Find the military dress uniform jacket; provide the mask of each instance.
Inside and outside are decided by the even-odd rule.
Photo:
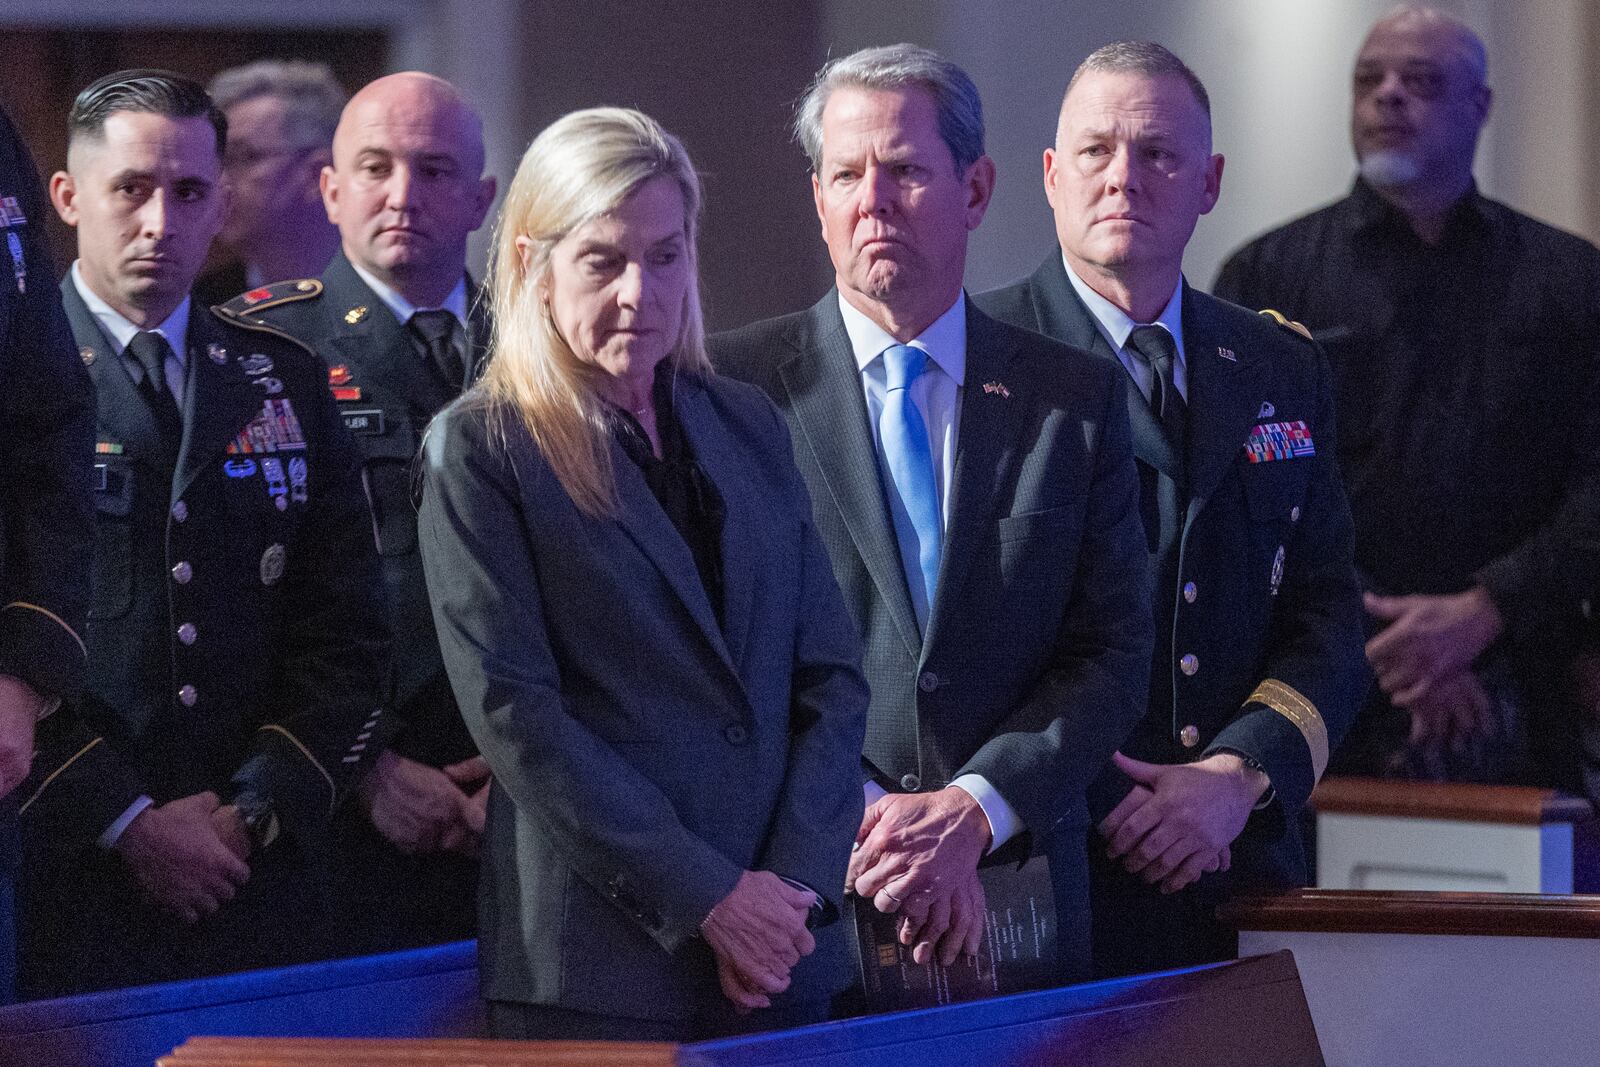
[[[402,755],[438,767],[475,754],[448,684],[428,600],[417,540],[414,462],[423,433],[434,415],[457,396],[417,353],[410,333],[358,274],[341,251],[318,280],[285,281],[241,295],[229,303],[230,310],[264,322],[291,335],[318,353],[330,368],[328,385],[362,456],[361,483],[373,516],[373,528],[381,561],[394,647],[391,684],[385,698],[396,719],[393,748]],[[489,332],[482,292],[468,280],[467,294],[471,329],[467,383],[479,377],[486,358]]]
[[[722,373],[758,384],[784,411],[812,497],[816,521],[852,615],[862,631],[872,700],[863,757],[865,774],[892,792],[938,791],[963,773],[980,774],[1006,799],[1025,829],[1017,844],[1049,859],[1058,908],[1058,957],[1065,980],[1084,976],[1087,956],[1086,788],[1144,710],[1151,639],[1148,584],[1122,378],[1083,353],[992,319],[968,303],[966,367],[948,527],[927,633],[919,633],[882,484],[859,372],[834,291],[809,310],[712,337],[712,355]]]
[[[55,737],[52,758],[36,761],[37,792],[30,797],[28,832],[53,848],[89,846],[142,792],[160,803],[210,789],[226,800],[243,792],[270,803],[284,833],[312,843],[384,728],[377,689],[387,642],[376,561],[353,448],[325,389],[326,369],[314,356],[284,336],[218,311],[193,306],[189,324],[183,441],[174,468],[161,455],[149,406],[68,277],[61,288],[74,337],[98,389],[98,424],[94,455],[96,528],[93,594],[86,638],[90,662],[80,717],[89,732]]]
[[[1187,506],[1164,544],[1158,544],[1153,478],[1180,470],[1140,390],[1127,390],[1135,447],[1146,489],[1144,507],[1158,580],[1153,599],[1157,633],[1149,712],[1122,750],[1131,757],[1157,763],[1191,762],[1226,748],[1258,762],[1270,778],[1276,801],[1254,814],[1233,847],[1234,883],[1304,884],[1306,868],[1297,816],[1357,709],[1369,681],[1364,660],[1359,591],[1351,559],[1351,521],[1335,463],[1331,391],[1326,364],[1315,344],[1287,327],[1184,286],[1182,317],[1188,382]],[[1031,277],[978,299],[993,315],[1091,351],[1120,370],[1121,364],[1068,280],[1060,251],[1054,251]],[[1121,774],[1110,768],[1091,798],[1096,820],[1105,817],[1131,786]]]
[[[34,164],[7,116],[0,110],[0,241],[7,246],[0,259],[11,266],[10,277],[0,275],[0,470],[0,672],[22,679],[50,703],[72,694],[81,682],[86,656],[82,638],[88,602],[94,515],[90,489],[94,410],[93,388],[74,350],[42,238],[46,202],[39,187]],[[9,998],[13,960],[9,887],[20,854],[16,818],[20,786],[0,799],[0,1004]]]

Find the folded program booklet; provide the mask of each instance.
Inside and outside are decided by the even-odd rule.
[[[982,943],[976,958],[961,957],[949,968],[938,963],[916,964],[910,946],[902,946],[897,939],[897,916],[878,912],[870,900],[851,897],[856,934],[855,948],[859,985],[868,1012],[876,1013],[928,1007],[1043,988],[1056,984],[1056,917],[1048,864],[1044,856],[1036,856],[1019,865],[1014,863],[979,868],[979,878],[985,892],[986,911]]]

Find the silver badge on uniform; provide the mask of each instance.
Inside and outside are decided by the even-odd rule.
[[[288,468],[292,499],[298,503],[305,503],[308,498],[307,486],[308,482],[308,466],[305,458],[297,456],[289,460]]]
[[[271,358],[263,354],[257,353],[240,359],[240,366],[246,375],[254,376],[265,374],[271,371],[274,365]]]
[[[207,350],[207,354],[211,361],[219,366],[225,364],[227,357],[227,349],[219,343],[213,342],[208,344]]]
[[[273,457],[264,457],[261,461],[261,468],[267,487],[268,492],[278,510],[286,510],[288,503],[287,494],[289,489],[286,479],[282,461]]]
[[[1270,595],[1277,596],[1284,575],[1285,553],[1285,547],[1281,544],[1277,549],[1273,561],[1270,578]]]
[[[283,382],[278,378],[269,376],[254,379],[251,384],[264,389],[267,395],[275,395],[283,392]]]
[[[283,576],[286,566],[286,549],[281,543],[274,543],[265,550],[260,562],[260,577],[263,584],[269,586],[276,584]]]

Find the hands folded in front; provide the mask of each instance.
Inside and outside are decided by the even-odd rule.
[[[930,793],[886,794],[867,807],[847,873],[846,888],[871,901],[880,912],[900,914],[900,943],[913,947],[913,961],[923,965],[936,957],[948,967],[962,954],[975,955],[982,941],[986,898],[977,877],[977,866],[992,840],[988,819],[970,793],[953,786]]]
[[[793,887],[771,871],[744,871],[732,891],[716,905],[701,923],[701,931],[714,953],[722,992],[740,1013],[771,1006],[770,997],[788,989],[790,971],[797,962],[815,949],[815,941],[805,925],[815,894]]]

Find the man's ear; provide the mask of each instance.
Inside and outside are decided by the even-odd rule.
[[[330,222],[337,225],[339,221],[338,208],[338,177],[335,169],[331,164],[322,168],[319,178],[319,186],[325,210]]]
[[[53,173],[49,181],[49,198],[60,218],[68,225],[76,227],[78,220],[75,179],[66,170]]]

